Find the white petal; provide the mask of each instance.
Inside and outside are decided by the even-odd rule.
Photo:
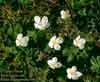
[[[58,37],[56,40],[56,42],[60,44],[64,42],[62,41],[64,41],[62,37]]]
[[[79,34],[76,38],[77,41],[80,40],[80,36]]]
[[[61,16],[62,19],[66,19],[66,18],[70,17],[70,15],[69,10],[63,10],[60,12]]]
[[[49,60],[47,61],[48,65],[52,64],[52,60]]]
[[[73,43],[76,47],[80,47],[78,48],[83,49],[86,42],[87,41],[83,38],[80,38],[80,35],[78,35],[74,41],[73,39]]]
[[[27,43],[29,41],[29,37],[27,36],[25,36],[24,39]]]
[[[76,72],[75,73],[71,74],[72,68],[68,68],[66,71],[67,71],[67,77],[68,77],[68,79],[72,79],[75,80],[79,78],[77,77]],[[73,71],[75,71],[73,70]],[[74,68],[73,68],[74,69]]]
[[[56,36],[53,36],[50,40],[48,44],[50,48],[54,48],[54,43],[56,39]]]
[[[34,19],[35,23],[39,24],[41,20],[42,19],[38,16],[35,16]]]
[[[81,38],[80,41],[81,44],[85,44],[86,42],[87,41],[83,38]]]
[[[85,48],[84,47],[84,44],[82,44],[78,47],[81,49]]]
[[[49,40],[51,41],[55,41],[56,40],[56,36],[54,36]]]
[[[55,69],[56,68],[54,64],[50,64],[49,66],[51,69]]]
[[[55,68],[59,68],[63,65],[59,62],[56,61],[58,61],[57,57],[53,57],[53,58],[47,61],[48,64],[50,68],[55,69]]]
[[[35,28],[39,28],[39,25],[36,23],[34,23]]]
[[[28,45],[29,37],[25,36],[27,37],[23,37],[21,44],[21,46],[26,47]]]
[[[77,46],[76,40],[73,40],[74,47],[75,46]]]
[[[71,79],[72,78],[71,74],[67,74],[68,79]]]
[[[47,25],[48,23],[48,17],[47,16],[43,16],[42,19],[42,23],[43,25]]]
[[[55,66],[51,65],[50,68],[55,69]]]
[[[53,48],[54,46],[54,44],[50,41],[48,44],[50,48]]]
[[[27,47],[28,43],[22,43],[21,46],[23,47]]]
[[[55,64],[56,63],[52,62],[52,60],[48,60],[47,62],[50,68],[55,69]]]
[[[78,71],[76,73],[78,77],[82,76],[82,73]]]
[[[72,75],[72,80],[78,80],[80,78],[76,75]]]
[[[41,25],[40,24],[38,28],[41,30],[45,30],[47,28],[45,26]]]
[[[70,68],[67,68],[66,72],[68,73],[66,74],[69,74],[71,70]]]
[[[59,13],[62,15],[63,15],[65,11],[63,10]]]
[[[81,40],[80,38],[80,43],[79,48],[82,49],[84,48],[86,41],[86,40],[82,38]]]
[[[77,72],[77,67],[76,66],[72,66],[71,71],[75,72],[76,70]]]
[[[64,14],[67,13],[63,10],[60,12],[61,16],[62,19],[66,19],[66,15]]]
[[[29,44],[27,42],[23,41],[22,40],[21,46],[25,47]]]
[[[58,68],[62,67],[62,65],[59,61],[58,63],[57,61],[56,68]]]
[[[16,46],[20,46],[21,45],[19,41],[17,39],[16,41]]]
[[[53,57],[52,60],[52,62],[56,63],[58,61],[57,57]]]
[[[72,74],[72,79],[75,80],[79,79],[80,76],[82,76],[82,73],[78,71],[73,75]]]
[[[34,23],[35,28],[40,30],[44,30],[46,27],[41,24],[37,23]]]
[[[21,45],[22,37],[23,39],[23,34],[21,33],[20,32],[17,36],[16,41],[16,46],[20,46]]]
[[[23,38],[23,34],[21,33],[20,32],[17,36],[17,40],[21,40]]]
[[[47,61],[49,65],[52,65],[56,63],[57,62],[57,58],[55,57],[53,57],[53,58]]]
[[[54,47],[55,50],[60,50],[61,48],[62,47],[58,44],[55,44]]]

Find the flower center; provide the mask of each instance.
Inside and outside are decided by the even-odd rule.
[[[73,75],[75,74],[75,71],[71,70],[70,69],[70,74]]]
[[[21,41],[21,39],[15,39],[18,40],[20,43]]]

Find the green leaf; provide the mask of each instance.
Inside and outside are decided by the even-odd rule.
[[[0,0],[0,4],[5,3],[7,1],[3,0]]]
[[[92,71],[98,73],[96,74],[100,74],[100,56],[95,57],[97,58],[93,57],[92,57],[91,62],[92,66],[91,64],[91,69]]]
[[[27,4],[30,3],[30,0],[19,0],[19,2],[23,4]]]
[[[13,36],[13,28],[11,27],[10,26],[7,32],[7,34],[11,36],[12,34]]]
[[[35,42],[37,42],[38,36],[36,31],[27,31],[27,36],[31,37]]]

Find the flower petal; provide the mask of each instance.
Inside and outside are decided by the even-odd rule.
[[[35,28],[39,29],[39,24],[35,23],[34,24]]]
[[[77,41],[80,40],[80,36],[79,34],[76,38]]]
[[[20,46],[21,44],[19,40],[16,40],[16,46]]]
[[[76,66],[72,66],[71,71],[76,72],[77,71],[77,67]]]
[[[53,48],[54,46],[54,44],[50,41],[48,44],[50,48]]]
[[[85,44],[86,42],[87,41],[83,38],[81,38],[80,41],[81,44]]]
[[[72,79],[74,80],[78,80],[80,78],[76,75],[72,75]]]
[[[52,60],[55,64],[58,60],[57,57],[53,57]]]
[[[82,76],[83,74],[81,72],[77,71],[76,73],[78,77]]]
[[[59,13],[61,14],[61,18],[64,19],[65,19],[71,16],[69,12],[69,10],[63,10]]]
[[[53,59],[47,61],[47,62],[50,68],[55,69],[55,63],[51,60]]]
[[[21,46],[26,47],[28,45],[29,37],[25,36],[25,38],[24,36],[21,42]]]
[[[20,32],[17,36],[17,40],[21,40],[23,38],[23,34],[21,33]]]
[[[70,73],[71,69],[69,68],[67,68],[66,71],[68,74]]]
[[[49,40],[53,42],[55,41],[57,37],[55,36],[54,36]]]
[[[67,74],[68,79],[71,79],[72,78],[71,74]]]
[[[62,67],[62,65],[59,61],[58,63],[57,61],[56,68],[58,68]]]
[[[62,37],[58,37],[56,40],[57,43],[60,44],[64,42],[62,41],[64,41]]]
[[[42,19],[42,21],[41,21],[44,26],[45,24],[45,27],[48,23],[48,17],[47,16],[43,16]]]
[[[73,41],[74,46],[78,47],[77,46],[76,40],[73,40]]]
[[[72,79],[75,80],[79,79],[80,76],[82,76],[82,73],[78,71],[73,75],[72,74]]]
[[[79,49],[83,49],[84,48],[84,44],[81,44],[79,47]]]
[[[35,16],[34,19],[35,23],[39,24],[41,22],[41,18],[39,16]]]
[[[60,50],[61,48],[62,47],[58,44],[55,44],[54,47],[55,50]]]

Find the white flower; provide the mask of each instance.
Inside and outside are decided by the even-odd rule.
[[[80,76],[82,76],[82,73],[78,71],[77,72],[77,67],[76,66],[72,66],[72,68],[69,68],[66,70],[68,79],[76,80],[79,79]]]
[[[73,39],[73,43],[76,47],[80,47],[78,48],[83,49],[85,45],[86,41],[84,38],[80,38],[80,34],[79,37],[78,35],[74,41]]]
[[[24,36],[24,38],[22,33],[20,33],[17,35],[16,42],[16,46],[20,46],[25,47],[28,45],[29,37],[28,36]]]
[[[60,15],[61,13],[61,18],[64,19],[69,18],[71,16],[69,12],[69,10],[61,10]]]
[[[38,16],[35,16],[34,19],[35,23],[34,24],[35,28],[36,28],[40,30],[44,30],[44,29],[48,28],[49,24],[48,21],[48,17],[47,16],[43,16],[42,18]]]
[[[54,48],[56,50],[60,50],[61,48],[60,44],[64,43],[63,42],[63,38],[61,37],[59,37],[53,36],[50,40],[48,44],[50,48]]]
[[[59,68],[63,65],[59,62],[58,61],[57,57],[53,57],[53,58],[47,61],[48,64],[50,68],[54,69]]]

